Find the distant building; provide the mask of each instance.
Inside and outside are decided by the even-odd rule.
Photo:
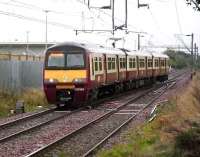
[[[30,43],[22,42],[0,42],[0,53],[5,53],[20,54],[27,55],[25,54],[32,55],[43,55],[46,47],[46,43],[34,42],[28,42]],[[48,43],[48,47],[52,46],[53,45],[57,43]]]

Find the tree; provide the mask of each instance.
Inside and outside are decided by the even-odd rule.
[[[168,49],[168,51],[167,49],[164,53],[168,55],[170,58],[170,65],[173,67],[171,68],[181,69],[190,67],[192,64],[192,59],[190,54],[187,54],[181,51],[176,51]]]
[[[190,5],[194,6],[194,9],[198,11],[200,11],[200,0],[186,0],[188,5]]]

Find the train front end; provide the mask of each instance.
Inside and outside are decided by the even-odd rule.
[[[88,67],[87,62],[87,57],[84,49],[79,47],[62,45],[63,46],[57,46],[48,49],[45,56],[44,74],[43,78],[44,78],[43,84],[44,82],[44,91],[46,95],[47,99],[50,104],[55,104],[59,106],[62,104],[70,106],[73,105],[79,105],[84,104],[87,98],[88,73],[87,68]]]

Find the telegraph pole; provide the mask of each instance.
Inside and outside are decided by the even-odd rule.
[[[29,50],[29,35],[30,31],[26,31],[26,37],[27,47],[26,49],[27,53],[26,51],[27,54]]]
[[[194,44],[194,65],[196,66],[197,53],[197,46],[195,42]]]
[[[194,54],[193,50],[194,46],[193,48],[194,42],[194,34],[192,32],[191,37],[191,48],[192,62],[192,71],[194,68]]]

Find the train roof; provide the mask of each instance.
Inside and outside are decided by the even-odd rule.
[[[155,56],[153,57],[166,58],[170,58],[166,55],[161,53],[157,53],[153,51],[146,50],[140,51],[133,51],[125,49],[121,49],[108,47],[103,47],[105,46],[89,43],[72,42],[64,42],[62,43],[61,43],[54,45],[47,49],[49,49],[54,48],[62,46],[72,46],[81,48],[88,51],[92,53],[107,54],[124,55],[137,56],[150,57]]]
[[[61,46],[72,46],[81,48],[87,50],[92,53],[108,54],[112,54],[125,55],[125,51],[124,53],[122,50],[115,48],[105,47],[101,45],[93,44],[89,43],[85,43],[71,42],[66,42],[58,44],[57,44],[49,48],[49,49]]]
[[[152,54],[154,57],[165,58],[169,58],[166,54],[160,53],[154,53],[156,52],[152,53]]]
[[[129,51],[131,52],[127,52],[126,51],[127,55],[134,56],[138,56],[141,57],[139,56],[144,57],[152,57],[151,53],[140,51]]]

